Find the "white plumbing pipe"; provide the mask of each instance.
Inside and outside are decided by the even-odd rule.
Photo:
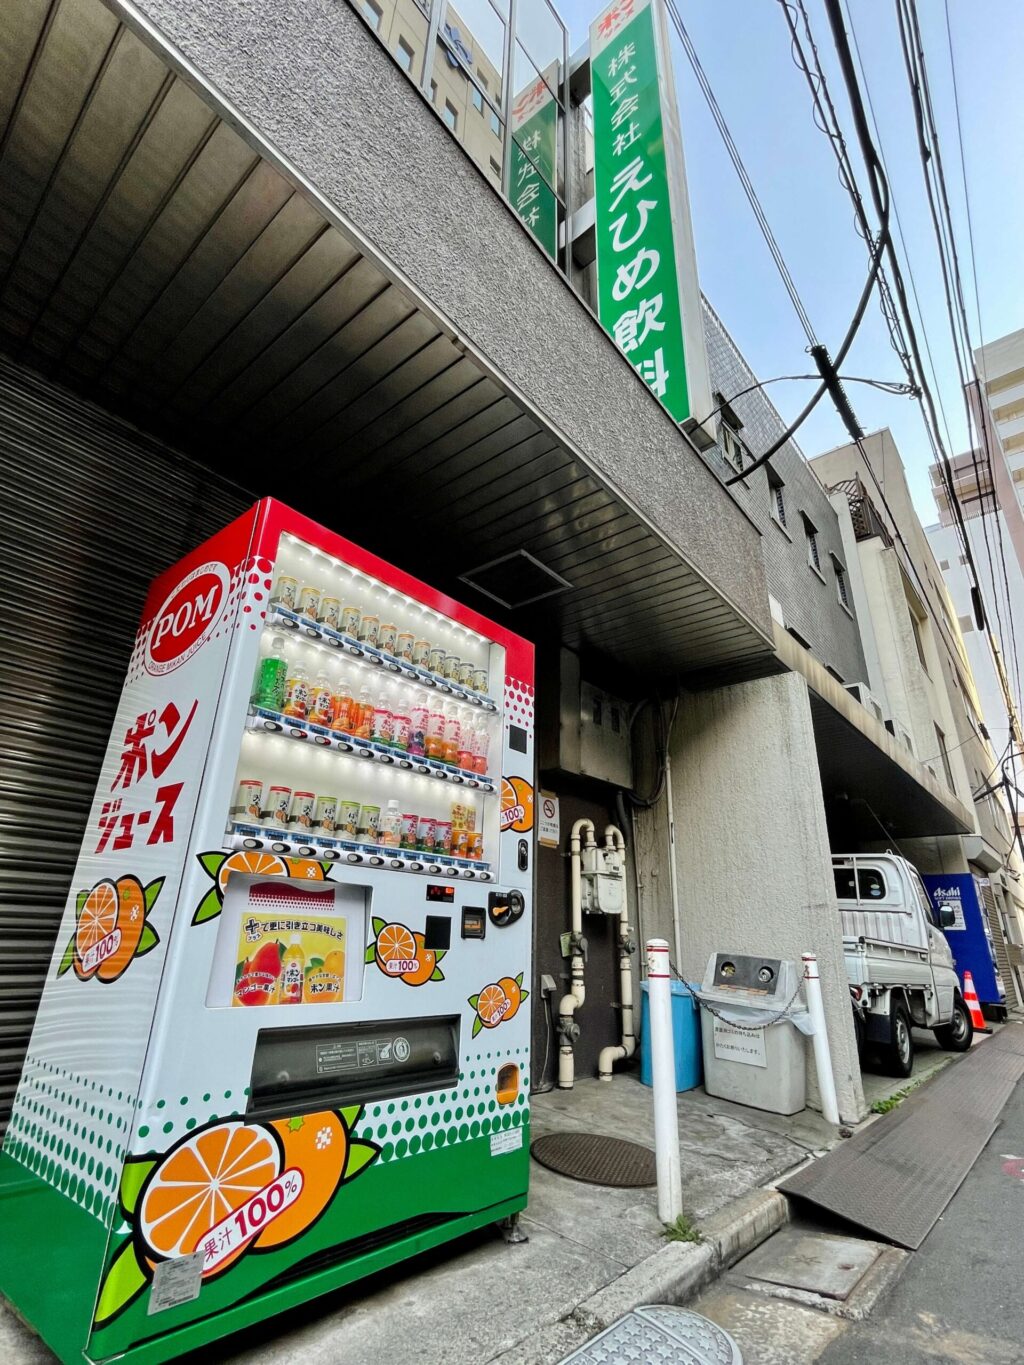
[[[602,1049],[599,1055],[598,1070],[599,1079],[609,1083],[612,1077],[614,1060],[630,1058],[637,1048],[634,1027],[633,982],[628,947],[630,933],[625,872],[625,841],[621,832],[615,825],[608,825],[605,831],[605,843],[607,847],[613,847],[621,853],[623,862],[623,901],[619,925],[619,956],[621,1021],[621,1043]]]
[[[665,794],[668,822],[670,894],[675,952],[675,965],[680,978],[683,979],[682,950],[682,938],[675,836],[673,788],[670,753],[671,741],[671,731],[666,737],[665,758]]]
[[[676,1095],[669,945],[665,939],[650,939],[646,946],[649,1011],[651,1038],[655,1146],[659,1219],[665,1224],[672,1224],[682,1212],[681,1172]]]
[[[827,1122],[839,1126],[840,1119],[824,1013],[817,960],[814,954],[804,953],[802,957],[806,1003],[813,1027],[812,1039],[817,1078],[821,1097],[823,1115]]]
[[[571,1089],[574,1084],[574,1053],[570,1034],[575,1013],[585,1003],[585,961],[577,945],[572,953],[570,991],[561,998],[559,1005],[559,1019],[561,1035],[558,1069],[558,1088]],[[594,823],[584,816],[573,824],[570,840],[571,880],[571,928],[576,946],[582,933],[582,830],[587,829],[586,848],[596,847]]]

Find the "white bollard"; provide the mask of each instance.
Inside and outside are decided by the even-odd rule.
[[[823,1117],[830,1123],[837,1126],[841,1123],[839,1113],[821,993],[820,978],[815,954],[804,953],[802,957],[807,1008],[814,1030],[812,1039],[817,1077],[821,1097]]]
[[[659,1219],[666,1224],[672,1224],[682,1212],[681,1170],[678,1130],[669,957],[669,943],[662,939],[650,939],[646,945],[655,1135],[655,1146]]]

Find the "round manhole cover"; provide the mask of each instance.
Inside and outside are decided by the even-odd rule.
[[[540,1136],[531,1143],[531,1154],[540,1164],[558,1173],[583,1182],[623,1188],[653,1186],[656,1182],[656,1166],[654,1152],[644,1146],[618,1138],[586,1133],[563,1133]]]

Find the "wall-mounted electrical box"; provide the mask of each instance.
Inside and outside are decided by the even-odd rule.
[[[631,703],[604,687],[582,678],[579,657],[571,650],[563,648],[558,650],[559,670],[559,697],[557,743],[553,726],[545,727],[539,767],[588,777],[629,789],[633,786],[630,732]]]

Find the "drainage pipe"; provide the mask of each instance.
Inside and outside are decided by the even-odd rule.
[[[816,955],[805,952],[802,956],[806,1002],[813,1028],[812,1039],[816,1071],[824,1119],[837,1127],[841,1122],[839,1113],[821,992],[820,979]]]
[[[658,1214],[663,1224],[672,1224],[682,1211],[681,1169],[679,1143],[669,956],[669,943],[663,939],[650,939],[646,945],[649,1014],[650,1018]]]
[[[574,1059],[573,1044],[580,1031],[574,1016],[585,1000],[585,959],[583,955],[582,935],[582,832],[586,829],[586,848],[596,848],[594,824],[589,818],[580,818],[573,824],[570,841],[571,877],[571,978],[570,991],[560,999],[558,1029],[561,1040],[559,1049],[558,1084],[559,1089],[572,1089],[574,1084]]]
[[[634,1029],[633,985],[630,957],[634,946],[631,940],[626,890],[625,841],[621,832],[615,825],[608,825],[605,831],[605,847],[617,849],[622,858],[623,894],[619,928],[619,955],[621,1022],[621,1043],[602,1049],[599,1055],[598,1070],[599,1079],[606,1082],[611,1081],[614,1060],[630,1058],[636,1050],[636,1039]]]

